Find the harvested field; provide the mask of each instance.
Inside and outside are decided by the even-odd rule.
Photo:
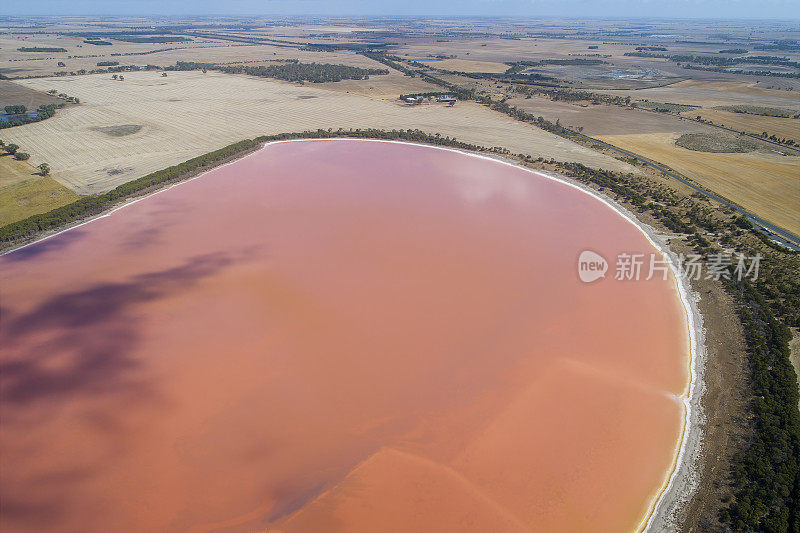
[[[749,138],[742,136],[736,136],[725,133],[687,133],[680,136],[675,142],[676,145],[690,150],[703,152],[720,153],[745,153],[753,151],[759,148],[760,144]]]
[[[17,161],[7,156],[0,158],[0,226],[65,205],[77,199],[79,196],[50,177],[42,177],[37,174],[38,170],[26,162]]]
[[[514,98],[507,101],[512,105],[529,113],[543,117],[552,122],[559,120],[561,125],[567,127],[584,128],[583,133],[590,135],[605,135],[679,132],[712,131],[709,127],[668,115],[610,105],[580,105],[555,101],[534,96],[530,98]]]
[[[780,138],[793,139],[800,143],[800,120],[791,118],[784,118],[738,113],[717,109],[699,109],[683,114],[692,117],[699,116],[703,119],[733,129],[759,135],[765,131],[770,135],[775,135]]]
[[[127,181],[242,139],[267,134],[323,128],[350,128],[417,129],[453,137],[475,144],[506,147],[512,151],[559,160],[580,162],[589,166],[628,171],[636,171],[627,164],[473,103],[460,102],[455,106],[407,106],[394,101],[381,101],[304,85],[297,85],[260,78],[209,72],[173,72],[165,79],[157,72],[133,72],[126,75],[125,82],[115,82],[105,75],[34,79],[22,81],[25,86],[36,89],[55,87],[81,99],[81,105],[64,110],[49,120],[6,130],[4,139],[26,147],[34,164],[47,160],[59,181],[80,194],[105,191]],[[115,138],[92,129],[120,124],[141,124],[147,133]],[[371,79],[360,82],[369,85]]]
[[[432,66],[438,69],[448,70],[462,72],[478,72],[501,73],[507,70],[509,66],[503,63],[499,62],[484,61],[460,59],[447,59],[435,62]]]
[[[663,87],[637,90],[604,90],[599,92],[623,97],[628,96],[635,100],[644,99],[661,102],[668,102],[705,107],[742,104],[784,108],[800,110],[800,92],[768,89],[763,89],[750,82],[738,81],[722,81],[686,80]]]
[[[150,64],[161,66],[173,65],[178,61],[212,62],[219,63],[249,62],[282,59],[297,59],[303,62],[311,62],[341,64],[369,68],[381,65],[363,56],[336,52],[320,52],[280,46],[249,44],[203,38],[181,43],[135,43],[112,40],[111,46],[95,46],[84,43],[83,39],[71,37],[37,36],[35,40],[4,36],[0,40],[4,60],[0,72],[13,77],[50,75],[58,71],[75,72],[83,68],[88,71],[99,68],[96,63],[110,60],[119,61],[121,65],[139,64]],[[20,46],[66,47],[67,52],[34,54],[15,51]],[[58,67],[58,61],[65,62],[65,67]]]
[[[369,80],[344,80],[332,83],[316,84],[312,86],[328,89],[332,91],[343,92],[374,99],[396,101],[400,94],[434,91],[439,88],[418,78],[406,76],[393,69],[389,69],[389,75],[371,76]]]
[[[597,136],[600,140],[660,162],[668,166],[758,215],[796,234],[800,233],[800,157],[758,152],[721,154],[692,151],[675,145],[676,134],[657,133],[653,134]]]

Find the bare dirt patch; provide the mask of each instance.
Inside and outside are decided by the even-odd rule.
[[[142,125],[132,124],[128,124],[124,125],[120,125],[101,127],[96,128],[96,130],[107,135],[114,137],[120,137],[137,133],[142,129]]]
[[[790,342],[790,360],[798,377],[798,383],[800,383],[800,328],[791,328],[793,336],[792,340]],[[798,403],[798,407],[800,407],[800,400]]]
[[[38,91],[11,81],[4,80],[0,80],[0,109],[8,105],[23,105],[33,112],[38,106],[52,104],[56,105],[64,102],[64,101],[43,91]]]

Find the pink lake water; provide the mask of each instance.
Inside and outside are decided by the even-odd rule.
[[[498,162],[429,147],[383,142],[339,140],[279,143],[79,227],[0,258],[0,527],[4,532],[51,531],[509,531],[635,531],[669,473],[682,430],[683,408],[679,398],[688,385],[689,349],[686,318],[673,280],[614,281],[613,262],[619,252],[653,254],[654,248],[637,228],[599,200],[564,184]],[[585,248],[600,253],[613,263],[606,278],[587,285],[578,279],[575,261]]]

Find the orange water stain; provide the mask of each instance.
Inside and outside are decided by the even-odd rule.
[[[684,314],[673,279],[627,282],[605,279],[587,285],[578,280],[575,261],[582,250],[591,249],[612,260],[619,253],[655,253],[643,234],[602,202],[571,187],[510,166],[449,151],[394,143],[340,140],[272,144],[247,157],[78,228],[0,258],[0,469],[0,525],[3,531],[587,531],[630,531],[638,525],[672,465],[684,410],[677,398],[688,384],[688,341]]]

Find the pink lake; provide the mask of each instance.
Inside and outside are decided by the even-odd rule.
[[[280,531],[460,531],[615,532],[636,530],[669,474],[682,431],[682,396],[689,381],[689,342],[685,315],[674,280],[614,281],[613,261],[619,253],[656,253],[640,230],[599,200],[572,187],[499,162],[430,147],[374,141],[338,140],[278,143],[77,228],[0,258],[0,529],[5,532]],[[589,284],[579,281],[575,262],[586,248],[604,255],[612,264],[606,278]]]

